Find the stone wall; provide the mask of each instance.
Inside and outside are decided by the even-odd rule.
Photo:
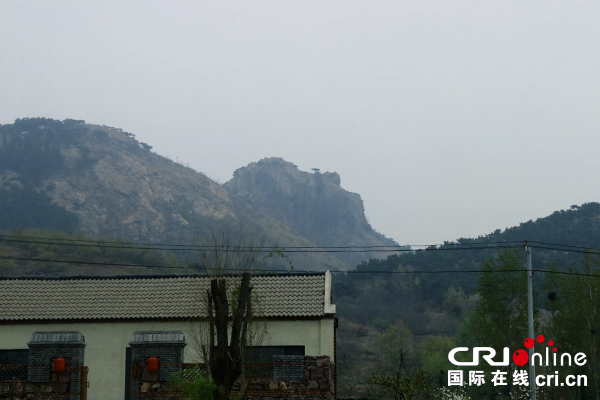
[[[301,398],[305,400],[333,400],[335,396],[334,365],[331,362],[329,356],[304,356],[303,376],[301,380],[250,380],[247,393],[248,400],[297,400]],[[238,381],[233,389],[239,392],[241,386]]]

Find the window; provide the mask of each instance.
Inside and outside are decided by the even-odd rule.
[[[246,360],[251,363],[256,362],[272,362],[275,355],[294,355],[305,356],[305,346],[254,346],[246,348]]]
[[[0,365],[28,365],[28,349],[15,349],[13,350],[0,350]]]
[[[0,350],[0,380],[14,379],[27,380],[28,351],[27,349],[16,349],[12,350]]]

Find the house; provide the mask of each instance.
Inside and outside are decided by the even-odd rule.
[[[0,278],[0,364],[29,364],[27,375],[32,382],[48,382],[71,399],[81,398],[85,388],[77,389],[77,381],[88,382],[87,395],[90,400],[134,399],[143,397],[140,379],[165,380],[168,371],[179,368],[181,363],[202,362],[194,343],[196,329],[207,326],[207,306],[202,306],[210,284],[210,277],[196,275],[98,276]],[[315,365],[323,359],[335,364],[335,305],[331,304],[331,273],[260,274],[251,278],[255,318],[264,322],[264,334],[254,353],[275,356],[279,360],[305,358]],[[147,374],[146,355],[158,355],[161,363],[159,378]],[[66,358],[73,372],[52,375],[57,357]],[[312,361],[309,356],[328,356]]]

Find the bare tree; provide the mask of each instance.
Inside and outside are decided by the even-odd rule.
[[[202,313],[208,316],[208,324],[193,322],[190,329],[192,344],[205,363],[210,376],[217,386],[213,394],[214,400],[224,400],[229,398],[229,393],[238,378],[242,378],[241,392],[243,396],[248,384],[245,375],[246,348],[251,345],[261,344],[265,331],[264,324],[254,318],[254,311],[258,304],[258,300],[252,293],[252,273],[261,269],[266,259],[270,258],[274,253],[265,249],[265,234],[260,235],[252,234],[241,227],[235,230],[225,229],[211,233],[198,252],[199,263],[195,266],[210,277],[210,286],[200,295],[198,300]]]

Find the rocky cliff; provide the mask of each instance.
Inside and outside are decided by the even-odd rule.
[[[266,158],[236,170],[232,179],[223,185],[234,196],[249,202],[256,207],[289,227],[296,233],[321,246],[383,246],[398,245],[393,241],[374,231],[366,219],[362,200],[360,195],[346,191],[341,186],[340,176],[335,172],[321,172],[316,168],[313,173],[300,171],[297,166],[280,158]],[[357,264],[368,258],[381,257],[380,253],[341,253],[337,255],[349,264]]]

